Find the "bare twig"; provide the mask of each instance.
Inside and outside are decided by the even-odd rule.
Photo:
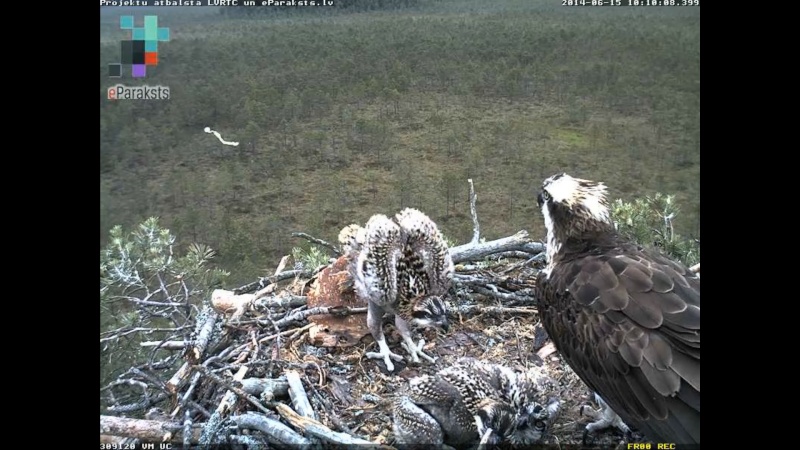
[[[258,291],[255,295],[255,299],[263,297],[270,294],[275,291],[277,284],[273,283]],[[284,270],[288,261],[289,257],[288,255],[284,255],[281,259],[273,275],[274,276],[280,275]]]
[[[473,304],[471,305],[465,305],[458,307],[457,312],[467,315],[475,313],[496,315],[501,314],[537,314],[538,312],[537,308],[531,307],[506,307],[490,306]]]
[[[327,248],[333,252],[334,256],[338,257],[342,254],[340,249],[336,246],[324,240],[316,238],[306,233],[300,232],[294,232],[290,234],[294,237],[300,237],[305,239],[313,243]]]
[[[145,342],[141,342],[139,346],[146,347],[158,347],[165,350],[181,350],[185,348],[191,344],[185,341],[147,341]]]
[[[263,343],[271,340],[281,336],[292,334],[299,330],[301,331],[309,329],[314,325],[312,324],[308,324],[303,327],[299,329],[291,329],[287,330],[261,338],[258,342]]]
[[[193,366],[193,368],[199,371],[216,382],[226,387],[235,394],[240,396],[260,410],[269,414],[269,411],[260,402],[260,401],[242,389],[232,385],[221,378],[203,366]]]
[[[367,309],[366,307],[359,307],[355,308],[345,307],[335,307],[331,308],[327,307],[316,307],[309,309],[298,311],[286,317],[274,322],[275,326],[279,328],[283,327],[293,322],[305,320],[308,317],[314,315],[319,315],[330,314],[338,316],[342,316],[361,313],[366,313]]]
[[[176,434],[183,434],[183,428],[181,424],[177,422],[167,422],[100,415],[100,434],[137,438],[147,442],[181,442],[177,438]],[[190,442],[196,444],[199,440],[200,430],[192,427],[191,431]]]
[[[104,334],[115,333],[106,337],[100,338],[100,342],[104,342],[126,336],[135,333],[139,332],[143,333],[148,334],[155,332],[171,332],[180,331],[189,328],[187,325],[183,327],[169,328],[158,328],[138,327],[122,331],[122,329],[115,330],[103,333]]]
[[[247,284],[238,288],[234,289],[234,293],[238,295],[256,290],[262,289],[270,284],[279,282],[280,281],[293,278],[297,276],[304,277],[311,277],[314,272],[298,270],[288,270],[280,274],[262,278],[258,281]]]
[[[472,179],[468,179],[470,189],[470,193],[469,197],[470,201],[470,210],[473,222],[473,237],[469,244],[478,244],[480,240],[480,228],[477,215],[476,204],[477,196],[474,189],[473,181]]]

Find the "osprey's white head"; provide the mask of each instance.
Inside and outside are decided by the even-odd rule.
[[[613,230],[613,226],[610,216],[606,195],[606,186],[602,183],[576,178],[562,173],[547,178],[543,183],[541,192],[537,195],[537,201],[541,209],[547,230],[547,247],[548,269],[552,267],[554,258],[564,243],[570,239],[585,239]]]

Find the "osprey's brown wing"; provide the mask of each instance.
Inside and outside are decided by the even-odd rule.
[[[538,280],[538,298],[543,324],[566,361],[588,386],[596,391],[627,424],[639,429],[649,438],[658,442],[687,444],[700,442],[700,281],[682,266],[657,255],[637,251],[627,254],[585,256],[560,263],[552,270],[550,280],[541,273]]]

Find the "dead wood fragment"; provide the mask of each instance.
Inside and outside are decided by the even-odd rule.
[[[232,391],[228,391],[223,399],[220,403],[215,412],[215,413],[222,414],[226,413],[231,407],[236,400],[236,394]],[[249,369],[247,366],[242,366],[237,373],[233,378],[234,381],[241,381]]]
[[[556,350],[555,345],[551,342],[549,342],[537,352],[537,356],[538,356],[542,359],[544,359],[552,354],[556,352]]]
[[[250,395],[258,396],[265,392],[273,398],[280,397],[287,397],[289,394],[289,386],[285,376],[277,379],[261,378],[246,378],[242,380],[242,389]]]
[[[289,370],[285,374],[289,387],[289,394],[295,409],[297,410],[299,414],[305,417],[317,420],[317,415],[311,406],[307,395],[303,387],[300,375],[297,371]]]
[[[308,278],[312,276],[313,272],[300,270],[289,270],[276,275],[262,278],[259,280],[240,287],[235,289],[234,290],[234,294],[238,295],[262,289],[270,284],[279,282],[280,281],[296,277],[301,277]]]
[[[478,244],[480,240],[480,228],[477,214],[476,205],[477,196],[474,189],[473,179],[468,179],[469,187],[469,200],[471,216],[473,221],[473,236],[469,244]]]
[[[268,410],[255,398],[242,389],[232,385],[202,366],[194,366],[195,369],[199,371],[204,375],[212,379],[217,383],[222,385],[228,388],[230,392],[226,393],[226,397],[228,394],[239,395],[261,411],[268,412]],[[215,413],[217,416],[222,404],[221,402]],[[239,373],[241,373],[241,369],[246,367],[242,366]],[[232,401],[236,401],[235,397]]]
[[[215,289],[212,294],[211,303],[215,310],[222,314],[230,314],[231,320],[235,320],[242,316],[250,307],[256,298],[256,294],[245,294],[237,295],[232,291],[220,289]]]
[[[145,347],[158,347],[163,350],[182,350],[190,344],[185,341],[147,341],[142,343],[141,341],[140,346]]]
[[[544,244],[537,242],[533,242],[529,240],[527,231],[522,230],[511,236],[483,243],[470,243],[450,248],[450,251],[454,264],[472,260],[480,260],[494,253],[509,251],[522,251],[534,255],[544,251]]]
[[[316,420],[302,416],[286,405],[282,404],[277,404],[276,409],[283,418],[293,426],[301,430],[308,435],[312,436],[332,444],[348,446],[366,446],[370,448],[390,449],[391,447],[380,445],[364,439],[356,438],[344,433],[336,432],[332,430]]]
[[[183,365],[170,379],[166,384],[167,390],[173,394],[177,393],[179,386],[181,386],[190,372],[190,362],[199,362],[208,347],[219,316],[212,308],[205,308],[204,313],[200,317],[205,317],[204,322],[200,324],[196,340],[188,349],[186,356],[188,360]]]
[[[183,440],[183,426],[177,422],[168,422],[100,415],[100,434],[134,438],[147,442],[179,442]],[[201,429],[193,427],[190,440],[193,444],[199,442]]]
[[[240,427],[259,431],[265,435],[268,441],[272,444],[285,447],[306,449],[311,447],[312,442],[282,423],[278,421],[257,413],[250,412],[230,417],[230,420]]]
[[[176,393],[179,387],[190,372],[190,366],[189,362],[185,362],[181,367],[170,379],[166,384],[167,389],[172,393]]]

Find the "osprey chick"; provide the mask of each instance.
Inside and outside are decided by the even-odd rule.
[[[415,345],[411,336],[411,329],[426,327],[448,329],[447,310],[444,297],[451,285],[454,268],[448,247],[434,222],[423,213],[415,209],[407,208],[396,215],[393,221],[384,215],[378,214],[371,217],[364,228],[354,225],[347,226],[340,232],[339,239],[351,260],[350,269],[357,295],[368,302],[367,320],[370,331],[379,347],[379,353],[367,352],[366,357],[383,359],[388,371],[394,371],[392,360],[403,361],[402,357],[390,351],[383,332],[382,321],[384,313],[395,314],[395,324],[403,339],[403,345],[410,354],[412,361],[419,362],[420,356],[431,362],[436,361],[422,351],[424,340]]]
[[[408,392],[396,400],[393,413],[395,443],[402,447],[436,448],[445,444],[459,448],[465,448],[478,442],[485,432],[491,428],[489,440],[490,448],[498,445],[529,446],[540,441],[559,408],[559,402],[554,400],[547,405],[539,402],[547,377],[535,371],[528,373],[516,373],[507,367],[469,358],[461,358],[453,365],[444,369],[433,375],[424,375],[410,380]]]
[[[608,210],[605,185],[559,173],[545,180],[537,199],[547,228],[547,266],[537,277],[536,292],[542,323],[559,351],[574,371],[628,425],[639,429],[648,438],[658,442],[686,444],[700,443],[700,278],[679,263],[627,241],[617,234]],[[608,423],[612,423],[613,415],[606,415]],[[598,427],[591,423],[587,429]]]

